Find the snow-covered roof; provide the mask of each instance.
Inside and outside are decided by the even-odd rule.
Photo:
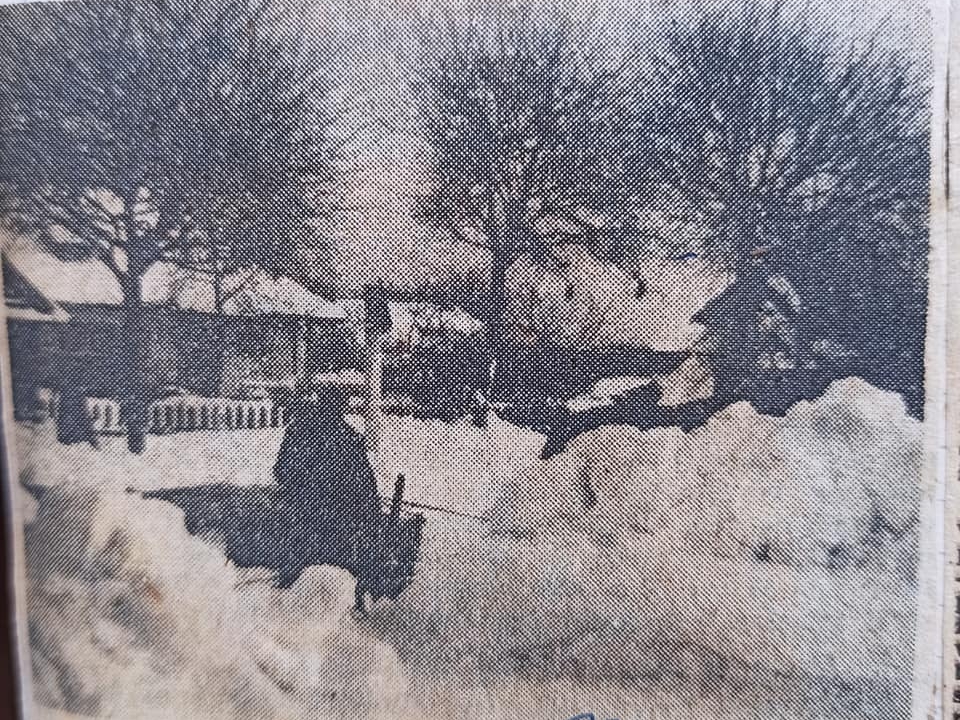
[[[395,343],[408,343],[425,331],[450,331],[468,335],[480,332],[484,326],[482,322],[470,315],[458,306],[446,310],[430,303],[390,301],[388,305],[391,321],[391,326],[388,342]]]
[[[6,316],[7,320],[15,320],[35,322],[65,322],[69,319],[69,315],[60,308],[56,308],[51,312],[47,313],[33,308],[13,307],[8,306],[6,309]]]
[[[298,283],[286,277],[275,277],[262,269],[254,267],[225,276],[221,281],[224,314],[242,316],[267,315],[283,315],[342,320],[346,318],[345,310],[337,303],[315,295]],[[143,299],[145,303],[171,305],[182,309],[205,313],[215,313],[215,277],[211,273],[185,269],[170,262],[157,262],[148,270],[143,279]]]
[[[28,282],[52,304],[59,307],[74,305],[118,305],[122,303],[123,295],[119,280],[104,262],[88,255],[69,256],[69,244],[65,245],[63,256],[47,251],[32,237],[3,232],[0,237],[4,259]],[[342,320],[347,318],[343,306],[314,294],[298,283],[286,277],[274,277],[264,270],[254,267],[225,276],[222,280],[224,314],[243,316],[272,314]],[[144,274],[142,300],[148,304],[167,305],[196,312],[211,313],[215,312],[215,278],[211,273],[185,269],[171,262],[157,262]]]
[[[693,320],[700,323],[710,323],[712,318],[728,318],[728,322],[739,322],[744,312],[751,314],[756,311],[756,305],[763,300],[774,300],[781,309],[794,313],[802,312],[805,308],[804,300],[789,279],[779,274],[769,276],[761,272],[755,272],[736,279],[720,292],[711,297],[693,316]]]
[[[75,258],[68,255],[72,248],[68,243],[64,245],[64,255],[60,257],[42,249],[34,238],[26,235],[16,235],[7,231],[0,231],[3,258],[49,302],[56,305],[120,304],[122,300],[122,289],[116,277],[104,263],[95,257],[78,254]]]
[[[579,344],[585,342],[600,346],[627,344],[663,352],[682,352],[690,349],[706,330],[696,319],[696,313],[731,282],[731,277],[708,262],[693,256],[676,259],[631,259],[630,273],[617,265],[598,259],[587,247],[576,244],[557,246],[548,262],[528,255],[522,257],[509,269],[508,282],[514,304],[520,311],[511,321],[516,329],[527,332],[534,338],[551,334]]]
[[[417,301],[401,301],[389,300],[387,304],[391,326],[385,338],[386,346],[409,346],[416,343],[424,332],[450,332],[471,335],[481,332],[485,324],[458,306],[444,308],[433,303]],[[359,298],[346,298],[340,301],[352,325],[358,330],[358,341],[362,342],[365,308],[364,301]]]

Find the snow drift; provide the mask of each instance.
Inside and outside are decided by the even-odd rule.
[[[352,578],[333,568],[310,568],[290,590],[279,591],[253,577],[236,572],[216,547],[186,534],[181,511],[166,503],[142,500],[132,495],[77,489],[50,489],[41,495],[33,521],[26,528],[28,568],[28,609],[35,695],[41,704],[73,713],[146,718],[407,717],[406,682],[394,652],[359,630],[347,612],[352,602]]]
[[[915,524],[923,464],[921,423],[908,416],[899,395],[881,391],[856,378],[833,383],[819,400],[795,404],[782,419],[758,414],[749,403],[736,403],[713,416],[705,426],[687,434],[675,427],[643,431],[630,427],[605,427],[575,438],[565,453],[532,467],[508,486],[490,511],[497,532],[523,536],[550,532],[560,523],[597,535],[642,531],[685,551],[724,556],[742,556],[795,566],[862,564],[869,556],[886,555],[882,541],[903,537]]]
[[[291,589],[272,589],[263,570],[236,570],[216,545],[188,534],[179,508],[124,491],[127,485],[143,490],[174,485],[223,481],[241,485],[269,482],[280,434],[272,429],[150,437],[145,455],[132,456],[123,449],[123,438],[104,438],[101,449],[56,444],[51,427],[17,426],[17,444],[23,467],[22,478],[40,498],[35,501],[20,487],[17,495],[26,524],[30,635],[36,696],[43,706],[72,714],[156,718],[413,718],[424,717],[423,705],[441,701],[416,695],[394,648],[356,623],[349,611],[353,601],[353,579],[342,570],[310,567]],[[391,449],[378,473],[382,493],[388,497],[397,471],[406,473],[408,499],[455,506],[468,512],[481,512],[491,496],[530,458],[536,457],[543,438],[493,418],[485,431],[464,421],[453,424],[386,417]],[[471,481],[465,481],[464,467],[469,467]]]
[[[236,571],[215,545],[187,535],[179,509],[123,492],[126,483],[144,488],[175,484],[186,462],[199,481],[263,482],[280,438],[274,433],[205,435],[151,438],[146,456],[134,458],[108,442],[103,450],[50,445],[44,435],[18,428],[18,447],[31,485],[49,485],[27,517],[29,616],[37,698],[45,705],[76,713],[148,717],[310,717],[531,716],[556,693],[568,697],[571,714],[605,698],[617,700],[608,716],[638,715],[671,701],[671,717],[864,717],[872,707],[906,707],[913,643],[917,508],[922,476],[921,425],[907,416],[899,398],[853,378],[835,383],[817,401],[797,404],[782,419],[762,415],[746,404],[732,405],[695,431],[607,427],[582,435],[548,462],[537,459],[544,438],[493,418],[487,428],[388,417],[385,461],[377,470],[382,493],[389,493],[396,472],[406,472],[408,499],[474,513],[487,509],[488,524],[430,514],[417,579],[395,604],[383,603],[360,625],[349,615],[353,580],[339,570],[312,567],[289,591],[274,590],[257,571]]]
[[[907,698],[913,647],[916,522],[923,463],[921,424],[907,416],[901,399],[854,378],[834,383],[817,401],[797,403],[783,419],[759,415],[748,403],[731,406],[691,433],[668,427],[645,432],[626,427],[604,427],[575,439],[563,454],[520,471],[489,510],[494,533],[464,533],[454,546],[449,535],[425,548],[419,578],[394,607],[381,608],[374,622],[408,660],[459,672],[649,680],[668,677],[787,682],[841,683],[861,699],[880,692]]]

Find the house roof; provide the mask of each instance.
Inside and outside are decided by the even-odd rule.
[[[3,289],[6,302],[6,318],[13,320],[22,320],[36,322],[66,322],[70,316],[60,307],[50,302],[34,287],[4,258],[2,265]]]
[[[34,237],[13,234],[8,231],[0,231],[0,238],[4,260],[51,304],[58,306],[73,304],[120,304],[122,300],[122,290],[116,277],[103,262],[90,256],[70,257],[76,246],[64,243],[61,255],[43,251]]]
[[[316,295],[291,279],[284,277],[276,277],[255,266],[226,276],[221,281],[224,314],[240,316],[281,315],[340,320],[346,319],[346,313],[341,305]],[[185,269],[170,262],[157,262],[148,270],[143,279],[143,301],[148,304],[171,305],[186,310],[205,313],[215,313],[215,276],[211,273]]]
[[[546,335],[560,337],[563,341],[602,347],[631,346],[666,353],[689,351],[704,334],[705,328],[696,318],[696,313],[731,282],[730,276],[710,263],[693,255],[681,258],[633,257],[626,266],[604,260],[584,245],[571,243],[557,247],[547,260],[526,254],[511,267],[507,282],[511,293],[523,303],[511,330],[525,332],[534,343]]]
[[[120,282],[106,264],[94,257],[77,255],[75,244],[65,243],[54,252],[41,247],[35,238],[0,230],[3,259],[53,306],[61,308],[77,305],[121,305],[123,298]],[[347,318],[344,309],[339,304],[317,296],[298,283],[286,277],[275,278],[257,266],[228,275],[222,279],[224,314],[237,316],[281,315],[340,320]],[[215,277],[210,273],[185,269],[169,262],[157,262],[144,274],[142,297],[146,304],[166,305],[202,313],[215,313]]]
[[[713,324],[720,320],[734,324],[738,324],[745,313],[749,315],[756,313],[758,305],[765,300],[774,300],[778,307],[793,314],[802,312],[805,308],[803,300],[794,286],[785,276],[777,274],[768,276],[761,273],[752,273],[736,280],[704,304],[693,316],[694,321],[705,324]]]

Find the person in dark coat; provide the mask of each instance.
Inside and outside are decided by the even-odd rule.
[[[83,388],[72,385],[68,385],[61,390],[58,411],[56,419],[57,439],[59,443],[70,444],[89,443],[94,449],[99,448],[99,443],[93,420],[87,409],[86,398]]]
[[[286,430],[274,468],[274,475],[278,485],[281,511],[287,525],[287,546],[277,582],[280,587],[290,587],[308,565],[331,564],[345,568],[357,577],[365,574],[365,566],[375,554],[377,535],[381,522],[381,509],[375,476],[368,460],[362,436],[346,423],[343,416],[347,406],[346,394],[333,389],[317,397],[302,399],[292,411],[292,419]]]

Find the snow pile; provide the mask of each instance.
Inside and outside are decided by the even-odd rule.
[[[252,687],[258,669],[229,642],[237,613],[233,579],[216,549],[186,537],[179,511],[118,494],[52,490],[41,498],[35,521],[27,527],[29,587],[28,610],[36,692],[39,702],[75,712],[110,715],[136,708],[166,708],[171,714],[197,712],[211,715],[241,713],[249,702],[254,715],[270,714],[269,687]]]
[[[196,432],[166,435],[149,435],[146,440],[146,451],[140,456],[127,451],[125,436],[100,436],[100,450],[93,450],[86,444],[64,445],[57,442],[53,423],[42,425],[16,424],[15,438],[22,479],[29,483],[70,488],[98,488],[110,492],[122,492],[127,486],[141,490],[220,482],[240,485],[272,483],[272,469],[283,435],[283,428],[247,429],[226,432]]]
[[[144,717],[294,717],[415,718],[425,714],[394,649],[358,625],[348,611],[353,602],[353,578],[334,568],[311,568],[288,590],[273,589],[264,570],[237,570],[215,545],[186,533],[182,512],[172,505],[125,492],[127,484],[141,489],[220,481],[242,484],[269,482],[280,434],[272,429],[149,437],[146,454],[137,457],[125,451],[123,438],[104,438],[101,449],[56,444],[51,427],[17,426],[18,452],[24,468],[22,478],[41,499],[18,493],[27,525],[29,616],[37,698],[43,705],[71,712]],[[488,428],[478,429],[465,421],[452,424],[389,416],[385,419],[390,448],[379,474],[382,494],[389,496],[397,472],[407,474],[406,498],[480,514],[501,486],[539,452],[544,439],[491,416]],[[458,539],[448,534],[443,546],[456,547]],[[464,464],[475,468],[464,482]]]
[[[652,706],[681,687],[672,716],[689,717],[688,696],[702,703],[715,696],[736,709],[720,716],[876,717],[869,703],[893,717],[908,697],[913,644],[917,502],[922,474],[921,426],[905,414],[900,398],[850,378],[834,384],[815,402],[797,404],[782,418],[765,417],[746,404],[732,405],[695,431],[607,427],[582,435],[550,461],[536,460],[544,438],[492,417],[487,428],[386,417],[384,463],[377,469],[382,494],[389,495],[396,472],[406,473],[406,498],[475,514],[486,511],[490,523],[430,513],[416,582],[394,603],[380,603],[361,627],[348,613],[354,582],[340,570],[312,567],[290,590],[274,590],[259,570],[237,571],[215,546],[186,534],[179,509],[122,492],[122,485],[171,486],[185,466],[195,469],[191,482],[225,479],[243,483],[265,480],[280,437],[269,431],[149,438],[147,455],[132,457],[110,438],[103,450],[53,445],[44,430],[17,428],[18,451],[31,485],[49,486],[26,513],[29,615],[37,697],[43,704],[73,712],[146,717],[422,717],[462,708],[462,716],[504,717],[557,689],[587,701],[626,697],[628,710]]]
[[[312,567],[292,588],[283,592],[245,576],[226,563],[219,549],[185,533],[182,512],[170,505],[121,493],[52,489],[41,496],[33,522],[27,525],[28,611],[36,697],[41,704],[71,712],[107,716],[172,718],[365,717],[407,717],[406,683],[395,652],[361,633],[346,612],[352,602],[352,579],[341,570]]]
[[[376,624],[406,657],[429,665],[458,668],[457,673],[517,673],[623,679],[664,677],[802,679],[815,683],[846,682],[850,692],[907,694],[913,648],[916,517],[922,472],[921,425],[907,416],[900,398],[853,379],[836,382],[815,402],[798,404],[783,418],[766,417],[744,404],[729,407],[700,430],[604,428],[575,439],[565,453],[520,472],[489,511],[495,533],[462,534],[457,545],[428,538],[418,579],[395,606],[379,609]]]
[[[675,406],[712,396],[714,391],[714,379],[710,368],[699,355],[692,355],[672,372],[665,376],[658,378],[657,382],[663,393],[658,404],[665,406]]]
[[[581,412],[589,409],[612,406],[625,395],[651,384],[652,380],[650,377],[636,376],[615,376],[600,379],[586,392],[567,400],[564,404],[567,409],[572,412]]]
[[[385,427],[384,432],[385,446],[379,459],[370,457],[378,480],[379,493],[385,498],[391,498],[397,474],[403,473],[406,479],[404,498],[410,501],[435,505],[480,515],[504,485],[534,461],[544,444],[544,436],[513,425],[490,412],[486,428],[477,428],[466,418],[451,423],[390,415],[384,417]],[[350,417],[352,424],[362,432],[362,418]]]
[[[641,431],[631,427],[605,427],[577,437],[563,454],[539,464],[517,478],[493,506],[492,513],[498,531],[522,535],[550,532],[558,524],[578,523],[598,529],[650,532],[691,552],[750,557],[795,566],[861,564],[883,539],[903,536],[915,523],[923,461],[921,424],[907,415],[899,395],[881,391],[856,378],[833,383],[819,400],[795,404],[783,418],[761,415],[748,403],[736,403],[713,416],[705,426],[685,435],[678,427]]]

